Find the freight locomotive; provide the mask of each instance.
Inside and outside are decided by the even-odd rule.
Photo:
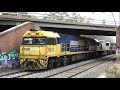
[[[101,40],[101,41],[95,39],[91,39],[89,38],[72,35],[65,34],[53,32],[54,31],[45,31],[42,30],[38,31],[28,31],[24,34],[23,39],[23,41],[21,45],[20,46],[20,60],[21,58],[20,64],[21,68],[29,70],[35,70],[46,69],[54,67],[57,67],[62,65],[64,66],[74,61],[88,59],[91,57],[95,57],[100,55],[104,55],[113,53],[114,49],[110,42],[106,42]]]

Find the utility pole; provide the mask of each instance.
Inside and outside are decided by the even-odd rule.
[[[117,29],[116,30],[116,53],[118,57],[119,57],[120,51],[120,12],[118,12],[119,16],[118,14],[119,18],[119,25]],[[116,60],[120,60],[120,58],[116,58],[118,59]]]
[[[119,14],[119,27],[120,25],[120,12],[118,12]]]

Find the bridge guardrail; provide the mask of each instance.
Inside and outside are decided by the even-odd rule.
[[[117,27],[119,26],[119,22],[115,21],[117,22],[105,20],[101,20],[89,18],[85,18],[81,17],[80,18],[76,17],[78,18],[72,17],[68,17],[70,18],[65,17],[61,18],[63,17],[59,17],[47,16],[47,14],[42,14],[37,16],[40,18],[38,18],[34,16],[23,14],[21,16],[17,16],[17,15],[18,14],[13,14],[12,12],[11,16],[16,16],[16,17],[25,18],[29,20],[32,19],[38,20],[36,19],[40,20],[45,21],[45,20],[51,22],[66,23],[81,24],[94,25],[92,24],[96,25],[109,26],[111,25]],[[6,15],[8,14],[4,15],[0,15],[1,16],[9,16],[11,15]]]

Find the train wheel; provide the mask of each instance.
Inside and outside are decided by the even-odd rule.
[[[69,59],[65,56],[63,60],[63,66],[65,66],[69,64]]]
[[[51,59],[49,60],[48,61],[48,69],[53,68],[53,60]]]
[[[60,67],[61,65],[61,61],[57,61],[59,62],[56,62],[56,67]]]
[[[67,65],[67,61],[65,60],[63,60],[63,66],[66,66]]]

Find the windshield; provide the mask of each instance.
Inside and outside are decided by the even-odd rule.
[[[46,38],[36,37],[27,37],[23,38],[23,45],[45,45]]]

